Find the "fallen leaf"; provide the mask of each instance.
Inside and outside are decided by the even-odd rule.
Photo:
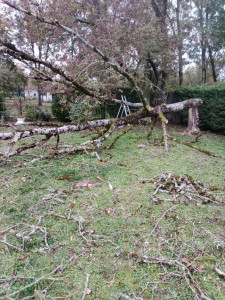
[[[61,176],[57,176],[56,178],[57,180],[61,180],[72,179],[73,177],[73,175],[71,174],[69,175]]]
[[[218,282],[217,287],[217,288],[220,293],[222,286],[220,283],[219,283]]]
[[[87,182],[83,182],[81,183],[73,184],[71,188],[71,190],[75,189],[84,188],[91,188],[96,186],[96,185],[95,183]]]
[[[139,148],[146,148],[147,146],[143,144],[140,144],[135,147]]]
[[[67,194],[71,194],[71,192],[67,190],[62,190],[62,193]]]
[[[110,210],[106,209],[104,211],[106,215],[110,215]]]
[[[21,179],[24,183],[26,180],[26,176],[24,174]]]
[[[113,188],[113,187],[111,183],[108,183],[109,188],[112,192]]]
[[[139,257],[137,253],[131,253],[131,257],[134,258],[138,258]]]
[[[184,258],[181,259],[182,262],[189,263],[191,261],[189,259],[184,257]]]
[[[25,255],[27,256],[18,257],[17,260],[23,260],[29,257],[29,255]]]
[[[92,291],[91,289],[87,288],[86,293],[86,295],[90,295]]]
[[[202,265],[199,266],[198,265],[196,269],[199,271],[199,273],[203,273],[205,271],[205,267]]]

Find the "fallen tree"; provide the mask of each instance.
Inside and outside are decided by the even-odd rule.
[[[51,156],[67,154],[82,151],[86,152],[89,151],[96,153],[100,150],[104,141],[108,139],[117,128],[124,126],[138,123],[140,119],[147,117],[162,118],[163,113],[185,109],[190,109],[190,108],[199,106],[203,103],[201,99],[191,99],[175,104],[165,105],[154,108],[150,111],[146,110],[142,110],[130,115],[116,119],[107,119],[90,121],[85,123],[66,125],[55,127],[42,127],[19,131],[16,127],[13,126],[14,132],[0,133],[0,140],[11,140],[4,154],[2,154],[1,163],[5,163],[9,158],[20,154],[25,151],[33,148],[41,146],[53,137],[57,137],[56,148],[52,154],[45,155],[40,158],[43,158]],[[97,137],[86,142],[75,148],[67,149],[58,149],[59,135],[71,132],[75,132],[90,129],[98,128],[99,127],[106,127],[106,130],[100,131]],[[20,146],[15,150],[12,150],[20,140],[40,135],[44,135],[45,139],[35,141],[29,144]],[[128,131],[126,129],[123,134],[119,134],[113,142],[114,144],[118,138]],[[41,127],[44,124],[40,123]],[[165,121],[166,124],[166,120],[164,116]]]
[[[5,152],[1,154],[1,162],[4,163],[11,157],[18,155],[29,149],[41,146],[47,142],[52,137],[56,136],[57,138],[55,149],[50,156],[60,155],[68,153],[74,153],[78,151],[91,151],[96,154],[103,145],[103,142],[119,127],[138,123],[140,119],[147,117],[152,117],[155,125],[157,119],[161,121],[163,132],[163,139],[166,151],[168,151],[168,136],[166,126],[168,122],[164,113],[189,109],[189,120],[188,133],[190,134],[198,132],[198,118],[197,107],[203,104],[201,99],[192,99],[170,105],[162,104],[155,107],[150,106],[149,101],[145,95],[143,85],[143,72],[138,69],[136,62],[131,63],[133,60],[133,52],[130,50],[124,53],[122,58],[125,63],[121,63],[121,56],[120,52],[112,52],[111,39],[105,32],[104,38],[102,43],[98,42],[98,34],[104,34],[101,30],[102,26],[106,26],[104,31],[110,30],[105,22],[102,23],[101,15],[98,15],[99,25],[95,24],[94,28],[89,24],[82,25],[81,31],[76,25],[65,19],[55,7],[50,7],[43,10],[37,10],[30,2],[25,5],[22,1],[12,2],[5,0],[2,2],[15,11],[18,18],[31,24],[36,21],[43,30],[47,28],[56,30],[58,35],[62,40],[61,45],[59,40],[56,41],[51,39],[52,45],[48,44],[48,47],[57,45],[66,56],[71,47],[67,43],[71,37],[76,41],[77,55],[67,61],[62,56],[60,60],[35,55],[35,51],[31,52],[22,50],[25,48],[13,44],[7,36],[3,36],[0,40],[1,50],[8,55],[20,61],[30,68],[35,76],[44,81],[49,81],[61,87],[65,87],[70,90],[78,92],[82,97],[86,97],[92,101],[96,100],[101,102],[124,103],[124,101],[115,98],[109,87],[114,83],[119,81],[127,85],[133,90],[135,90],[140,100],[140,103],[125,103],[130,106],[140,108],[139,112],[117,119],[94,120],[84,123],[51,127],[52,128],[39,127],[27,130],[18,130],[16,126],[11,126],[15,132],[0,133],[0,140],[11,140]],[[99,132],[96,137],[74,148],[68,149],[58,149],[59,137],[62,133],[75,132],[100,127],[105,127],[105,129]],[[145,47],[145,43],[137,42],[134,32],[133,26],[126,28],[130,34],[128,43],[133,49],[141,46]],[[19,145],[16,149],[12,149],[23,139],[40,135],[45,136],[40,142],[39,138],[31,143],[26,145]],[[83,77],[76,74],[69,66],[72,62],[80,72],[79,74],[84,73]],[[116,47],[121,44],[120,38],[115,36],[113,41]],[[110,10],[103,11],[105,15],[107,12],[110,19],[112,6],[109,2]],[[49,13],[52,8],[54,9],[54,17],[50,18]],[[137,35],[143,28],[137,25]],[[97,88],[93,88],[93,76]],[[15,16],[13,12],[10,17],[15,21]],[[121,23],[121,33],[125,28]],[[151,15],[152,20],[154,24],[155,16]],[[98,9],[94,5],[94,9],[98,12]],[[142,59],[140,55],[139,62],[141,63]],[[123,133],[114,140],[115,142]],[[58,19],[55,18],[58,12]],[[152,86],[152,81],[148,83]],[[113,9],[117,10],[116,5]],[[85,55],[81,55],[84,51]],[[46,157],[45,153],[42,157]],[[151,29],[148,34],[151,34]]]

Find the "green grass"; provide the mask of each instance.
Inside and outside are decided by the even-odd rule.
[[[18,226],[15,232],[7,230],[6,237],[9,244],[23,249],[23,253],[0,242],[0,297],[8,300],[7,295],[19,290],[52,271],[58,266],[62,265],[58,272],[50,275],[11,298],[22,299],[30,296],[30,299],[82,299],[87,275],[91,275],[87,286],[92,292],[84,299],[117,299],[120,292],[132,298],[139,297],[146,299],[194,299],[194,295],[183,278],[173,275],[179,271],[174,268],[142,263],[138,257],[144,254],[153,257],[163,256],[167,258],[186,259],[193,264],[193,276],[205,293],[213,299],[225,299],[224,280],[212,269],[217,266],[225,272],[224,245],[225,205],[210,204],[196,206],[196,202],[180,203],[163,217],[149,239],[148,235],[165,211],[176,204],[165,202],[158,205],[154,204],[150,197],[154,190],[153,184],[141,184],[140,178],[150,178],[163,172],[172,171],[178,174],[188,174],[210,186],[218,185],[221,191],[224,189],[224,176],[225,170],[224,157],[211,157],[179,144],[170,144],[170,153],[165,153],[163,146],[152,146],[146,141],[147,127],[137,127],[117,141],[113,149],[101,152],[102,162],[88,155],[74,155],[52,160],[45,160],[21,166],[24,159],[28,161],[34,157],[15,157],[6,165],[1,167],[0,215],[1,231],[20,223],[37,225],[42,215],[41,226],[46,228],[48,235],[47,239],[50,249],[46,249],[44,234],[38,230],[23,244],[22,239],[15,234],[28,230],[25,225]],[[225,141],[223,136],[208,133],[199,139],[197,145],[220,156],[224,156]],[[74,144],[87,139],[88,132],[80,134],[68,134],[61,138],[61,144]],[[71,190],[73,184],[88,181],[96,183],[96,187]],[[90,233],[81,237],[78,223],[67,219],[68,215],[72,217],[84,219],[83,230]],[[190,137],[181,137],[179,133],[183,128],[171,128],[169,133],[188,142]],[[55,200],[51,195],[56,191],[65,191]],[[137,144],[145,144],[147,148],[137,148]],[[7,142],[3,142],[0,147],[1,152]],[[58,180],[68,175],[70,179]],[[39,149],[31,152],[39,154]],[[104,238],[95,238],[101,234]],[[111,183],[113,190],[108,187]]]

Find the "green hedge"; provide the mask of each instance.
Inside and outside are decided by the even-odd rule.
[[[225,134],[225,84],[220,84],[208,86],[204,86],[184,87],[173,91],[173,103],[193,98],[201,98],[204,103],[199,109],[199,125],[202,130],[210,130],[217,133],[221,134]],[[181,117],[183,122],[187,122],[187,112],[182,111],[184,112],[180,112]]]

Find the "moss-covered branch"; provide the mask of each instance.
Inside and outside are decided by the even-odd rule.
[[[207,150],[201,148],[197,146],[192,144],[192,143],[182,141],[174,137],[170,136],[168,136],[169,139],[178,143],[189,147],[201,152],[210,156],[217,157],[219,156],[215,154],[214,153]]]

